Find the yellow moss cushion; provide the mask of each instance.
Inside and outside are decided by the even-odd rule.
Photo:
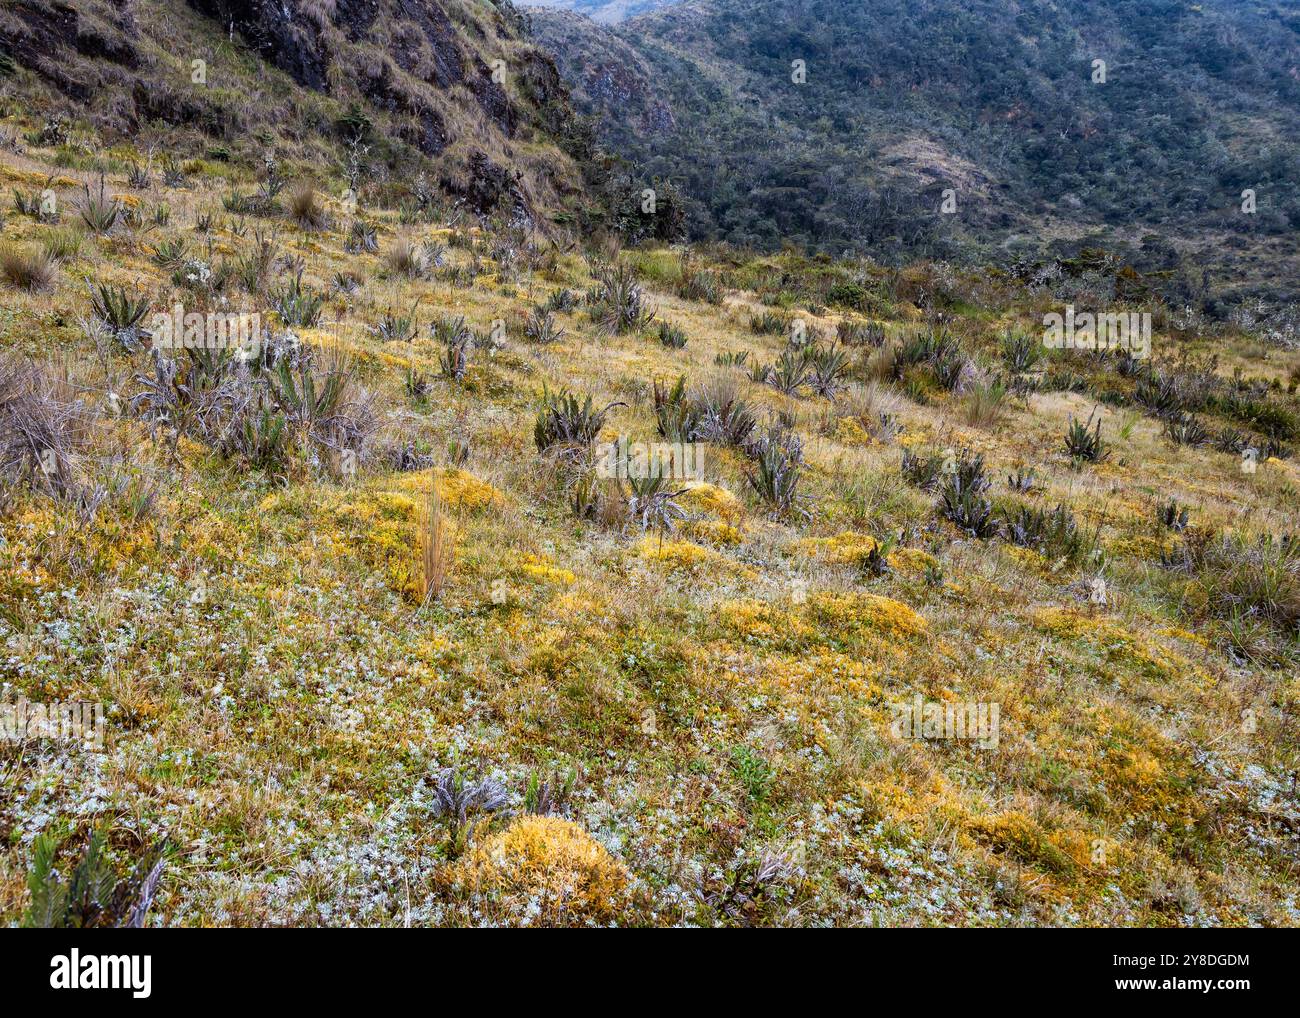
[[[515,820],[506,829],[472,850],[457,866],[457,879],[475,892],[494,896],[496,904],[521,914],[531,908],[543,924],[565,924],[612,921],[623,907],[629,878],[626,866],[577,824],[560,818],[526,815]]]

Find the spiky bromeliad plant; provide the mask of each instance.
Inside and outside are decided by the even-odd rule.
[[[1101,463],[1110,455],[1101,436],[1101,421],[1095,409],[1085,425],[1071,415],[1065,439],[1066,451],[1076,463],[1082,462]]]
[[[94,234],[107,234],[122,216],[123,209],[117,198],[107,195],[105,175],[101,173],[97,190],[93,194],[88,183],[83,186],[83,196],[75,202],[75,206],[85,224]]]
[[[749,450],[753,465],[744,471],[748,483],[761,500],[778,516],[796,515],[805,517],[809,515],[803,506],[798,491],[802,468],[802,445],[797,437],[779,425],[772,425],[766,434],[752,443]]]
[[[675,501],[687,492],[685,488],[673,490],[669,484],[669,479],[659,474],[642,478],[628,478],[632,493],[628,500],[629,515],[640,527],[643,532],[654,529],[659,532],[661,546],[664,534],[675,529],[676,522],[686,518],[686,513]]]
[[[507,791],[499,782],[489,776],[472,779],[466,777],[457,763],[434,774],[431,784],[432,800],[430,811],[433,816],[443,821],[447,833],[446,852],[449,857],[456,858],[464,852],[475,829],[485,816],[506,806],[508,799]]]
[[[590,394],[581,402],[576,395],[564,390],[554,394],[544,388],[541,407],[535,420],[534,439],[540,453],[554,446],[590,446],[604,425],[607,415],[613,408],[626,405],[620,402],[613,402],[599,410],[595,409]]]
[[[848,355],[833,345],[828,348],[813,350],[810,356],[810,370],[807,381],[815,393],[825,398],[834,399],[842,387],[842,379],[848,368]]]
[[[1185,532],[1189,522],[1189,509],[1185,506],[1181,506],[1176,499],[1171,498],[1157,507],[1157,519],[1161,527],[1177,533]]]
[[[647,326],[654,320],[657,310],[647,302],[644,290],[630,267],[621,263],[616,266],[605,269],[599,273],[597,301],[592,312],[592,317],[606,334],[621,334],[638,331]]]
[[[948,458],[938,477],[939,489],[937,508],[941,515],[972,536],[983,539],[995,536],[997,529],[993,507],[986,495],[990,482],[985,473],[983,456],[962,450],[959,456]]]
[[[325,294],[317,292],[302,282],[302,273],[298,272],[289,282],[275,291],[271,296],[271,305],[285,326],[314,327],[319,321],[325,302]]]
[[[440,357],[440,364],[443,375],[456,382],[462,382],[469,365],[469,349],[474,340],[474,332],[467,325],[463,316],[444,315],[430,325],[431,337],[435,343],[442,343],[443,351]]]
[[[41,834],[33,841],[31,869],[27,881],[32,898],[21,925],[27,928],[141,928],[156,895],[168,848],[166,840],[145,849],[129,872],[121,872],[106,852],[106,833],[96,830],[90,833],[75,864],[65,874],[58,869],[59,840],[49,834]]]
[[[128,294],[124,287],[113,287],[106,284],[92,284],[87,280],[93,314],[106,331],[129,353],[139,348],[142,333],[141,324],[150,307],[150,300],[145,296],[134,297]]]

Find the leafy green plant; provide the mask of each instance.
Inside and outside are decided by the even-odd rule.
[[[538,769],[530,770],[525,787],[523,809],[525,813],[542,816],[555,815],[563,815],[566,811],[576,783],[576,771],[571,768],[562,774],[558,769],[545,773]]]
[[[314,327],[320,320],[325,301],[325,296],[302,282],[302,273],[298,272],[285,284],[275,290],[270,296],[270,305],[286,326]]]
[[[695,266],[689,253],[683,253],[679,259],[676,291],[678,296],[688,300],[699,301],[715,305],[722,303],[722,287],[715,273],[702,270]]]
[[[92,193],[89,184],[83,185],[83,196],[74,205],[86,225],[94,234],[107,234],[119,220],[122,214],[122,206],[116,199],[107,195],[105,176],[100,174],[97,191]]]
[[[867,576],[883,576],[892,570],[888,558],[900,541],[897,534],[888,534],[883,539],[874,541],[865,554],[857,562],[858,571]]]
[[[58,865],[61,848],[58,839],[48,833],[37,836],[32,845],[32,862],[27,881],[31,898],[21,925],[26,928],[141,928],[155,898],[165,862],[168,845],[165,840],[144,850],[129,871],[120,870],[107,851],[107,836],[102,830],[90,832],[75,863],[64,877]]]
[[[1236,647],[1246,656],[1258,656],[1265,660],[1280,660],[1279,642],[1294,646],[1300,637],[1300,536],[1289,534],[1199,536],[1191,541],[1191,531],[1174,554],[1163,558],[1164,565],[1187,577],[1197,596],[1189,602],[1185,591],[1178,598],[1188,612],[1201,613],[1229,624],[1229,633]]]
[[[1027,470],[1022,467],[1017,469],[1015,473],[1007,476],[1007,486],[1011,491],[1022,494],[1026,494],[1034,490],[1037,485],[1037,479],[1033,469]]]
[[[1189,518],[1189,511],[1187,507],[1181,506],[1175,499],[1171,498],[1157,507],[1157,521],[1161,527],[1179,533],[1184,532],[1188,526]]]
[[[542,397],[542,406],[535,419],[534,431],[535,445],[540,452],[555,446],[589,446],[600,432],[611,409],[625,404],[618,402],[611,403],[599,410],[595,409],[590,395],[580,402],[577,396],[565,390],[554,394],[544,389]]]
[[[413,366],[408,366],[404,376],[404,385],[406,393],[410,398],[418,403],[426,401],[432,390],[432,383],[428,375],[420,371]]]
[[[732,766],[737,778],[751,800],[761,804],[767,800],[775,774],[770,764],[760,755],[748,746],[740,745],[732,749]]]
[[[1094,463],[1101,463],[1110,455],[1101,436],[1101,421],[1093,411],[1085,425],[1071,415],[1065,439],[1066,451],[1076,463],[1084,461]]]
[[[141,166],[138,162],[132,161],[127,169],[127,185],[134,190],[149,190],[152,184],[152,175],[149,166]]]

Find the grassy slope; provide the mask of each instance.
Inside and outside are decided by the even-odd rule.
[[[36,833],[110,821],[119,852],[165,829],[179,844],[154,915],[165,924],[237,924],[719,921],[694,893],[701,879],[714,891],[764,851],[785,854],[804,870],[784,899],[735,909],[743,921],[918,924],[1296,922],[1295,676],[1233,664],[1213,623],[1191,628],[1166,598],[1155,558],[1171,537],[1153,525],[1153,505],[1171,495],[1192,506],[1195,524],[1279,532],[1295,519],[1297,467],[1273,460],[1248,477],[1229,454],[1171,447],[1152,419],[1101,410],[1115,456],[1102,466],[1073,468],[1060,446],[1067,419],[1093,408],[1083,395],[1039,393],[990,430],[964,425],[956,398],[936,395],[924,407],[897,396],[898,440],[869,440],[823,399],[784,397],[713,361],[726,350],[770,361],[784,341],[751,333],[755,284],[803,271],[797,257],[718,263],[738,284],[719,307],[675,297],[676,253],[632,252],[663,317],[688,331],[685,350],[666,350],[649,334],[602,338],[582,313],[560,315],[568,335],[543,349],[523,340],[513,317],[558,285],[585,290],[590,273],[577,255],[551,255],[513,274],[488,255],[495,239],[472,229],[400,224],[394,211],[366,208],[381,225],[381,253],[399,237],[457,239],[450,260],[487,268],[471,288],[384,278],[380,256],[344,254],[341,210],[332,205],[336,227],[309,235],[281,220],[280,248],[305,258],[307,282],[322,289],[342,269],[366,281],[352,298],[332,297],[323,329],[300,331],[311,345],[342,344],[379,400],[389,430],[439,453],[453,434],[473,443],[466,469],[396,473],[373,461],[349,484],[301,463],[284,485],[182,440],[175,460],[138,420],[102,417],[80,462],[88,479],[115,467],[157,491],[156,505],[136,519],[127,494],[111,499],[88,524],[64,504],[20,491],[0,519],[0,678],[33,700],[96,698],[109,705],[111,749],[98,755],[37,746],[0,748],[5,794],[0,804],[0,917],[21,916],[28,845]],[[543,383],[622,402],[605,431],[650,439],[649,380],[685,373],[693,380],[730,372],[759,406],[793,414],[806,441],[810,522],[776,523],[747,494],[738,453],[716,450],[684,531],[662,542],[576,522],[532,443],[532,414]],[[529,910],[528,893],[558,878],[542,866],[476,894],[475,864],[444,862],[442,830],[428,815],[427,769],[459,757],[500,773],[519,800],[528,769],[560,763],[581,773],[571,817],[629,868],[633,890]],[[165,307],[174,289],[147,249],[217,210],[216,251],[246,249],[219,211],[228,186],[214,166],[187,190],[132,194],[116,172],[110,186],[132,199],[171,205],[169,228],[86,239],[50,293],[4,292],[0,345],[62,362],[92,401],[105,389],[129,392],[148,355],[99,361],[76,323],[87,307],[82,276],[139,287]],[[1067,504],[1101,531],[1111,557],[1109,605],[1090,605],[1086,577],[1002,544],[971,541],[933,519],[930,500],[898,479],[900,449],[966,445],[983,450],[995,479],[1030,465],[1047,489],[1032,501]],[[502,349],[476,351],[464,386],[438,379],[427,402],[411,402],[402,386],[409,364],[437,376],[438,350],[427,340],[383,346],[369,330],[385,309],[418,300],[421,321],[451,311],[485,332],[496,318],[512,322]],[[1000,750],[893,738],[890,705],[916,696],[1002,703]],[[419,503],[436,481],[453,515],[457,562],[443,598],[420,610],[410,596]],[[980,272],[961,284],[970,300],[953,327],[987,357],[1004,322],[1036,320],[1045,302]],[[1156,344],[1220,352],[1220,370],[1284,379],[1300,360],[1234,335],[1176,340],[1162,329]],[[902,529],[912,547],[885,578],[865,579],[846,561],[863,533]],[[76,174],[53,166],[56,151],[0,154],[0,184],[32,189],[53,172],[66,208]],[[921,316],[903,295],[931,285],[917,268],[881,317],[899,335]],[[11,215],[4,236],[33,245],[44,228]],[[562,835],[517,825],[546,859]],[[928,555],[943,567],[943,583],[926,582]],[[792,598],[792,577],[808,581],[807,601]]]

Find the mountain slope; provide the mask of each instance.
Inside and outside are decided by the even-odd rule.
[[[47,113],[83,116],[107,139],[128,139],[163,150],[202,135],[222,158],[260,160],[270,149],[321,169],[337,163],[343,143],[360,135],[370,148],[370,185],[423,165],[432,177],[479,212],[521,208],[532,212],[556,206],[580,187],[581,176],[562,144],[572,123],[565,91],[548,56],[523,38],[521,18],[509,4],[438,0],[144,0],[131,4],[98,0],[16,1],[0,7],[0,46],[13,64],[25,94],[35,94]]]
[[[1046,239],[1117,227],[1129,243],[1155,232],[1222,263],[1226,253],[1246,273],[1293,255],[1300,201],[1293,186],[1300,149],[1300,15],[1272,4],[1154,2],[1009,3],[1004,0],[885,0],[864,4],[832,0],[713,0],[670,6],[607,29],[564,11],[530,10],[538,37],[553,50],[581,108],[598,116],[601,139],[644,171],[680,182],[690,198],[693,234],[768,248],[792,241],[835,251],[850,248],[954,254],[974,244],[1015,243],[1018,233]],[[1258,213],[1241,214],[1242,191],[1256,190]],[[954,191],[955,215],[942,215],[944,189]],[[794,83],[795,61],[803,61],[806,82]]]
[[[562,10],[567,10],[582,14],[601,24],[614,24],[658,8],[671,5],[676,0],[541,0],[537,5]]]

